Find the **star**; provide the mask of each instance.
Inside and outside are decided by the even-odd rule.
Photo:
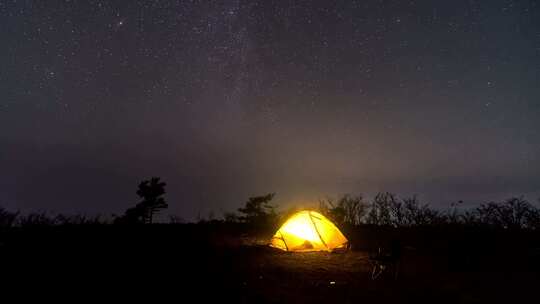
[[[376,179],[382,191],[387,186],[413,191],[408,187],[414,176],[416,186],[439,176],[438,189],[455,189],[456,199],[467,198],[467,186],[457,186],[450,176],[475,176],[457,184],[482,184],[479,190],[496,194],[482,183],[488,174],[515,176],[517,192],[528,184],[540,184],[538,161],[526,171],[517,159],[523,151],[540,156],[540,90],[536,89],[540,70],[540,37],[534,17],[540,10],[534,1],[522,1],[511,9],[508,3],[519,1],[459,1],[448,6],[444,1],[342,1],[338,6],[319,0],[318,6],[307,1],[46,1],[43,5],[33,5],[32,1],[0,1],[0,193],[15,203],[20,193],[28,193],[28,206],[48,209],[48,204],[58,204],[59,209],[71,207],[68,197],[74,198],[81,210],[108,212],[130,198],[120,195],[125,179],[133,179],[143,171],[170,176],[171,181],[188,185],[171,191],[171,200],[180,200],[179,192],[194,201],[206,190],[208,201],[216,201],[216,207],[199,202],[202,208],[234,207],[220,198],[242,199],[242,193],[270,186],[281,192],[312,191],[349,191],[336,184],[345,174],[352,179]],[[112,195],[110,206],[94,191],[82,187],[57,200],[52,196],[42,199],[38,190],[10,189],[2,179],[22,171],[29,177],[42,180],[44,189],[55,189],[52,181],[73,175],[74,181],[93,173],[92,179],[111,186],[103,189],[104,196]],[[13,155],[33,149],[34,142],[51,145],[42,151],[47,164],[24,160],[25,168],[1,158],[8,137]],[[485,148],[506,142],[516,148],[490,158],[481,157]],[[109,168],[114,163],[120,172],[88,171],[87,168]],[[241,173],[238,182],[231,183],[225,174]],[[51,168],[51,179],[41,176],[45,164]],[[95,157],[88,159],[88,147],[96,147]],[[373,195],[374,188],[357,189]],[[194,206],[184,206],[188,217]],[[73,163],[65,164],[64,155]],[[204,168],[199,177],[196,168]]]

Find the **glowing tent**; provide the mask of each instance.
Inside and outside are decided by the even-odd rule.
[[[283,250],[296,252],[317,251],[331,251],[347,247],[348,241],[336,226],[329,220],[320,213],[312,211],[300,211],[291,216],[280,228],[271,239],[270,246]]]

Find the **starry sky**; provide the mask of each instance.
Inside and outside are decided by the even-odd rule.
[[[119,213],[138,202],[135,192],[139,180],[158,175],[168,183],[169,214],[190,218],[213,211],[217,214],[237,208],[250,196],[276,191],[280,206],[309,205],[324,197],[362,193],[368,198],[378,191],[389,191],[404,195],[419,194],[420,199],[442,208],[459,199],[471,205],[488,200],[498,200],[513,195],[524,195],[533,202],[540,196],[540,5],[538,1],[487,0],[417,1],[412,0],[314,1],[263,0],[198,1],[0,0],[0,205],[12,209],[95,214]]]

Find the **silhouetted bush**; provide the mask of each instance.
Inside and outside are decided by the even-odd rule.
[[[44,212],[37,212],[33,213],[30,213],[26,215],[21,215],[18,219],[17,224],[22,227],[35,226],[52,226],[56,224],[57,224],[54,218],[49,216]]]
[[[1,207],[0,208],[0,228],[9,228],[13,226],[16,222],[19,215],[19,212],[11,212]]]
[[[99,216],[95,216],[89,217],[85,215],[70,215],[58,214],[56,215],[48,214],[45,212],[35,212],[24,215],[21,215],[17,212],[18,217],[12,222],[11,226],[27,227],[32,226],[51,226],[74,225],[98,225],[107,224],[107,221]]]
[[[102,217],[99,216],[89,217],[85,215],[76,215],[68,216],[61,214],[60,214],[53,218],[54,225],[95,225],[106,224],[106,221],[100,218]]]
[[[169,218],[169,223],[174,224],[181,224],[185,223],[184,217],[183,219],[182,217],[175,215],[170,215]]]
[[[362,195],[356,196],[344,195],[336,202],[329,198],[319,201],[319,211],[323,214],[339,225],[359,225],[368,212],[369,206],[363,199]]]
[[[540,230],[540,209],[531,204],[522,197],[515,197],[499,202],[488,202],[471,209],[460,209],[462,201],[452,204],[450,209],[443,211],[430,208],[428,204],[421,203],[416,196],[401,199],[389,192],[381,192],[376,195],[371,203],[366,202],[361,195],[356,196],[344,195],[337,200],[327,199],[319,200],[319,210],[339,226],[355,226],[365,224],[380,226],[401,227],[445,225],[458,225],[472,227],[485,227],[517,230],[521,229]],[[212,212],[206,218],[199,217],[198,223],[234,223],[257,229],[274,229],[299,210],[293,207],[278,213],[275,206],[270,203],[276,194],[271,193],[266,195],[250,197],[243,207],[238,208],[238,213],[233,212],[225,213],[222,219],[216,219]],[[0,228],[7,229],[11,227],[77,225],[93,225],[108,224],[109,222],[99,216],[91,217],[80,215],[67,216],[62,214],[52,215],[42,212],[35,212],[27,214],[12,212],[0,207]],[[160,183],[158,177],[140,184],[138,193],[144,200],[132,208],[129,208],[122,217],[115,218],[114,223],[151,223],[153,214],[159,210],[167,206],[163,198],[165,183]],[[179,216],[171,216],[168,222],[176,224],[185,222]]]
[[[223,216],[225,222],[230,223],[237,223],[241,222],[240,216],[237,214],[233,212],[225,212]]]
[[[450,209],[443,211],[431,208],[428,203],[421,203],[417,196],[402,198],[388,192],[379,192],[370,203],[365,202],[362,196],[356,196],[344,195],[336,201],[330,198],[319,200],[319,211],[339,226],[355,226],[363,224],[398,227],[431,226],[451,225],[500,227],[506,229],[540,229],[540,210],[522,198],[511,198],[500,203],[490,202],[475,208],[464,210],[457,208],[463,204],[461,200],[452,204]],[[290,208],[276,215],[274,206],[268,209],[264,207],[274,195],[251,198],[246,204],[246,207],[238,209],[245,215],[239,215],[232,213],[225,213],[225,222],[248,223],[252,224],[256,222],[262,225],[269,222],[265,217],[279,218],[278,222],[282,223],[291,215],[298,211],[297,208]],[[269,214],[266,210],[272,210]]]

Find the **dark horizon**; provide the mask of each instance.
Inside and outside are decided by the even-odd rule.
[[[533,1],[458,1],[435,3],[428,1],[365,1],[361,3],[316,1],[312,4],[276,1],[185,2],[157,1],[66,2],[62,1],[0,1],[0,135],[0,206],[14,210],[98,214],[119,214],[137,202],[136,187],[141,180],[157,175],[167,182],[168,213],[188,219],[235,210],[250,197],[276,191],[275,203],[283,207],[318,203],[316,199],[348,193],[365,195],[368,199],[381,190],[404,196],[418,194],[421,201],[442,209],[461,199],[466,206],[523,195],[536,206],[540,197],[540,5]]]

